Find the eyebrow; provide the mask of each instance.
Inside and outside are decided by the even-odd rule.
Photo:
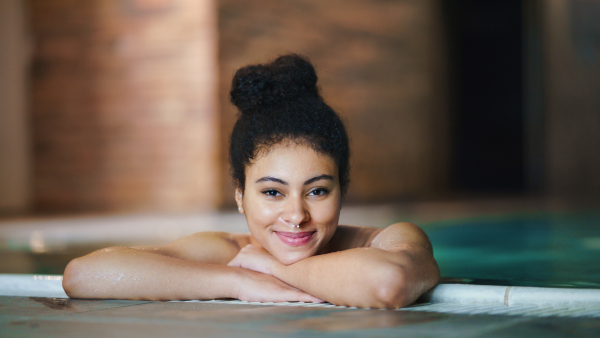
[[[312,183],[323,179],[328,180],[334,180],[334,178],[333,177],[329,175],[323,174],[324,175],[317,176],[308,180],[305,183],[304,181],[304,185],[307,185]]]
[[[258,179],[255,183],[267,182],[268,181],[279,183],[283,185],[288,185],[288,183],[280,179],[274,177],[268,176]],[[328,180],[334,180],[333,176],[328,175],[324,174],[323,175],[317,176],[310,179],[304,182],[304,185],[307,185],[323,179]]]

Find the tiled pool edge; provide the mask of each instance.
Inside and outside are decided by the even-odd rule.
[[[422,296],[419,301],[431,303],[448,303],[470,305],[493,305],[516,306],[532,305],[558,307],[570,307],[589,306],[600,307],[600,289],[547,288],[535,287],[494,286],[459,284],[440,284]]]
[[[35,297],[68,298],[62,287],[62,275],[48,275],[26,274],[0,274],[0,296],[14,296]]]
[[[399,310],[406,311],[426,311],[446,313],[481,314],[535,315],[539,316],[544,315],[572,316],[580,315],[600,317],[600,289],[579,289],[470,285],[466,284],[440,284],[421,297],[416,305]],[[0,296],[48,297],[53,298],[68,298],[62,287],[62,275],[0,274]],[[219,300],[197,301],[205,302],[237,304],[290,306],[342,308],[347,308],[330,304],[308,303],[256,303],[233,300],[223,301]]]

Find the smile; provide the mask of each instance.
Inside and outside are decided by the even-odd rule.
[[[282,232],[276,231],[276,233],[279,238],[284,244],[295,247],[304,245],[311,241],[314,236],[316,232],[315,231],[309,232]]]

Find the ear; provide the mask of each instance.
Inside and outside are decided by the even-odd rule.
[[[243,214],[244,214],[243,204],[242,199],[243,201],[243,194],[240,188],[236,188],[235,191],[235,199],[238,207],[238,211]]]

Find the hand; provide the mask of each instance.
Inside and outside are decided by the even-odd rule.
[[[324,301],[295,288],[283,282],[275,277],[265,274],[244,269],[240,269],[240,278],[237,289],[235,293],[240,300],[254,302],[287,302],[292,301],[320,303]]]
[[[228,266],[239,267],[269,275],[273,275],[272,268],[274,264],[281,264],[266,250],[258,246],[252,244],[248,244],[243,248],[240,251],[228,264]]]

